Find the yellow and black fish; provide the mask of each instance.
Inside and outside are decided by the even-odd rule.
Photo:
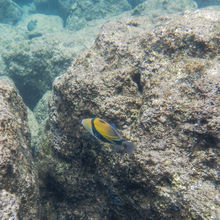
[[[117,146],[116,150],[121,150],[121,147],[119,146],[124,146],[125,150],[128,154],[131,154],[133,152],[134,148],[134,146],[132,142],[129,142],[123,139],[123,138],[118,132],[114,125],[110,125],[110,124],[101,119],[96,117],[97,118],[91,118],[83,119],[81,123],[85,129],[89,132],[95,137],[99,140],[103,141],[104,142],[115,144]]]

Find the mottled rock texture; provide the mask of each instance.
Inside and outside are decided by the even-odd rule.
[[[49,108],[49,102],[51,98],[52,94],[51,91],[47,91],[39,101],[34,109],[34,114],[39,124],[44,123],[44,121],[48,118]]]
[[[1,23],[14,24],[19,20],[21,19],[22,15],[22,10],[14,1],[10,0],[0,0],[0,21]]]
[[[18,39],[18,36],[17,31],[15,27],[11,25],[5,24],[0,23],[0,28],[1,32],[0,37],[0,51],[1,49],[0,58],[0,75],[3,75],[5,73],[5,69],[6,67],[3,59],[2,56],[7,50],[9,45],[13,42]],[[21,36],[19,37],[23,39],[23,37]]]
[[[5,78],[0,78],[0,205],[0,219],[4,220],[13,219],[17,220],[18,219],[39,219],[39,192],[37,174],[33,162],[30,146],[30,133],[27,122],[27,109],[12,82]]]
[[[219,136],[220,132],[219,105],[219,56],[220,10],[198,10],[178,15],[168,16],[152,20],[144,17],[109,23],[104,26],[92,49],[77,58],[67,72],[56,79],[53,88],[53,97],[50,110],[50,130],[39,146],[39,160],[40,176],[43,180],[41,188],[45,199],[44,214],[48,218],[52,216],[61,219],[73,218],[88,219],[218,219],[217,213],[218,199],[217,185],[219,184]],[[136,150],[132,156],[122,155],[112,151],[112,146],[100,143],[83,129],[80,123],[82,118],[98,116],[110,122],[114,122],[125,138],[134,142],[136,146]],[[51,210],[48,214],[47,209]]]

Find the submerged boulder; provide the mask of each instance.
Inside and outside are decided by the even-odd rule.
[[[1,77],[0,80],[0,205],[0,219],[39,219],[39,194],[38,175],[34,163],[30,146],[30,133],[27,120],[27,109],[12,82],[6,78]]]
[[[145,16],[156,17],[167,14],[171,14],[181,12],[187,10],[197,9],[197,5],[194,0],[147,0],[140,4],[132,10],[131,15],[136,16]]]
[[[53,96],[50,105],[50,120],[48,134],[43,140],[39,149],[40,177],[44,180],[42,188],[45,196],[45,207],[50,208],[53,215],[61,218],[134,219],[217,219],[217,190],[216,186],[219,182],[218,176],[220,127],[219,102],[219,52],[220,10],[209,9],[163,17],[153,20],[146,17],[127,19],[106,24],[91,49],[77,58],[67,72],[56,79],[53,86]],[[83,129],[81,125],[81,119],[96,116],[102,118],[109,122],[114,122],[125,139],[132,141],[137,146],[133,155],[122,155],[113,151],[111,145],[100,143]],[[54,197],[48,198],[48,193]],[[47,216],[45,209],[43,213]]]
[[[1,25],[4,30],[3,36],[0,37],[0,41],[4,47],[2,45],[2,53],[0,59],[0,74],[4,74],[10,76],[15,83],[25,103],[32,109],[47,90],[51,89],[52,82],[56,76],[64,73],[71,64],[77,54],[85,50],[91,46],[99,29],[98,27],[91,27],[87,30],[83,29],[78,32],[71,32],[64,29],[62,19],[57,16],[50,16],[35,14],[24,19],[18,24],[17,28],[11,31],[12,28],[7,25]]]
[[[83,2],[77,1],[73,3],[69,13],[69,14],[66,21],[66,27],[70,30],[77,30],[81,29],[87,25],[87,24],[93,20],[101,19],[121,14],[122,13],[131,9],[131,5],[126,1],[128,0],[114,0],[110,1],[106,0],[102,1],[94,1],[88,0],[90,1],[81,1]]]

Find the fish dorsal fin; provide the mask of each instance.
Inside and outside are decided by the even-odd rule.
[[[117,128],[115,124],[113,123],[110,124],[114,130],[117,130]]]

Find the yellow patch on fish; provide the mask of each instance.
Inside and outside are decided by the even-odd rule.
[[[110,141],[120,141],[122,139],[120,135],[118,133],[110,124],[99,118],[95,118],[94,123],[95,129],[105,138]]]
[[[125,146],[125,149],[128,154],[132,153],[134,149],[134,146],[132,142],[129,142],[123,139],[121,135],[120,135],[115,127],[115,126],[112,125],[99,118],[86,118],[88,119],[83,119],[81,123],[86,130],[99,140],[105,142],[111,143],[116,145],[119,146],[120,145]],[[118,149],[121,149],[121,146],[120,148],[118,147]]]

